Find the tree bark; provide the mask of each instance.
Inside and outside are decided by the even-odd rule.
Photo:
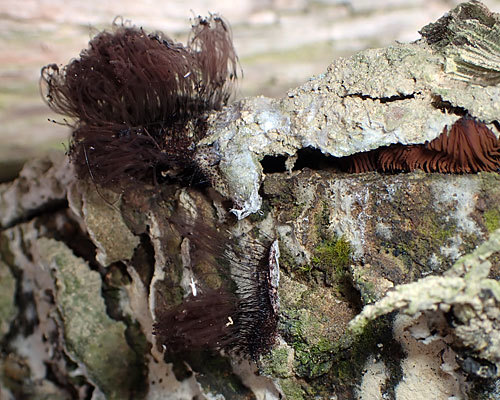
[[[0,398],[160,399],[223,398],[229,399],[310,398],[367,399],[494,398],[500,394],[500,286],[499,281],[500,176],[495,172],[473,174],[403,173],[342,173],[318,153],[303,151],[308,147],[337,158],[395,143],[418,144],[437,137],[445,126],[467,113],[488,124],[498,137],[500,18],[475,1],[459,6],[440,20],[422,29],[422,41],[363,52],[349,59],[334,62],[327,73],[290,92],[286,99],[253,98],[241,101],[210,117],[210,135],[198,145],[198,166],[211,178],[212,187],[185,187],[178,184],[128,187],[122,194],[76,179],[66,158],[60,154],[27,163],[16,181],[0,185],[0,332]],[[177,306],[214,290],[232,290],[241,297],[243,278],[251,285],[247,292],[268,317],[277,314],[277,327],[265,321],[272,345],[252,358],[252,349],[238,347],[239,352],[204,348],[175,352],[168,348],[168,339],[154,333],[154,325]],[[268,249],[276,239],[279,244],[279,310],[259,298],[274,299],[275,275],[265,272],[274,265]],[[224,318],[217,326],[229,326],[234,320]],[[261,315],[245,306],[246,315]],[[245,335],[239,324],[233,335]]]

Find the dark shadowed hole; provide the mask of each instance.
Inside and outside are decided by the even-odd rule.
[[[266,155],[261,161],[262,168],[264,173],[269,173],[286,172],[286,164],[287,156],[283,155],[279,155],[275,156]]]
[[[297,159],[293,168],[293,170],[301,170],[307,168],[314,170],[331,169],[339,169],[340,163],[339,158],[323,154],[320,150],[308,147],[298,150],[297,155]]]
[[[492,122],[495,127],[499,133],[500,131],[500,122],[496,120]],[[498,138],[498,135],[497,136]]]
[[[442,99],[441,96],[436,95],[432,97],[432,100],[431,104],[436,108],[444,112],[450,113],[456,115],[463,116],[467,114],[467,110],[465,108],[453,105],[451,102]]]

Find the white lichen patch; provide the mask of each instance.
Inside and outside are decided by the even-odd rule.
[[[431,46],[423,40],[409,44],[399,44],[383,49],[366,50],[346,59],[341,58],[333,62],[326,73],[313,78],[303,85],[290,91],[284,99],[271,99],[260,97],[245,99],[212,116],[209,122],[208,136],[197,145],[199,154],[213,162],[202,166],[218,191],[234,201],[234,212],[240,220],[260,209],[261,200],[258,192],[263,178],[261,160],[266,156],[285,155],[293,158],[298,150],[309,147],[317,149],[327,155],[342,157],[396,143],[417,144],[432,140],[441,134],[444,127],[454,123],[460,116],[446,110],[445,105],[450,104],[487,123],[491,123],[497,118],[500,105],[500,85],[496,83],[487,87],[470,80],[466,83],[456,79],[456,73],[445,70],[444,65],[451,61],[446,47]],[[464,35],[474,37],[477,59],[490,54],[493,46],[481,47],[482,39],[486,43],[499,42],[490,34],[500,26],[496,15],[495,24],[487,27],[483,26],[479,37],[467,32],[467,21],[460,25]],[[467,57],[472,57],[470,46],[466,46]],[[460,52],[462,47],[454,45],[454,52]],[[454,18],[466,18],[457,13]],[[478,6],[479,14],[485,11]]]
[[[452,218],[454,222],[460,230],[466,233],[480,235],[481,231],[477,224],[470,215],[475,211],[476,203],[476,198],[479,187],[479,181],[468,176],[451,176],[446,179],[442,179],[437,182],[431,187],[433,196],[437,205],[445,209],[454,210],[443,218]]]
[[[365,364],[361,381],[359,387],[355,389],[356,399],[359,400],[383,400],[383,388],[386,382],[389,377],[389,373],[383,361],[377,360],[372,356],[370,356]]]

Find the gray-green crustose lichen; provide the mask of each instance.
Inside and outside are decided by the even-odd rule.
[[[108,266],[114,262],[122,260],[131,260],[135,249],[139,243],[139,238],[132,233],[125,222],[119,208],[122,200],[112,192],[102,188],[96,192],[94,185],[80,181],[76,187],[72,187],[73,192],[79,191],[81,198],[81,211],[74,198],[71,203],[75,212],[82,215],[85,221],[88,232],[91,239],[97,248],[96,256],[96,260],[104,266]],[[76,193],[72,193],[73,198]]]
[[[101,279],[98,273],[90,270],[87,264],[82,260],[74,256],[70,249],[62,243],[52,239],[40,238],[36,242],[41,261],[53,270],[57,289],[56,298],[57,306],[63,326],[66,349],[73,360],[85,367],[90,378],[109,399],[121,399],[129,397],[140,376],[139,367],[136,363],[136,356],[127,343],[125,336],[125,326],[122,322],[114,321],[107,315],[104,301],[101,295]]]
[[[293,376],[292,368],[289,361],[293,356],[293,352],[292,348],[284,343],[280,343],[272,348],[268,354],[264,354],[259,361],[259,369],[262,374],[276,378],[285,378]]]
[[[15,299],[16,281],[7,264],[0,260],[0,340],[9,330],[10,324],[17,314],[17,307],[15,303]]]
[[[457,261],[452,268],[442,276],[430,276],[408,284],[398,286],[375,304],[366,306],[360,314],[349,324],[350,330],[354,333],[362,332],[368,322],[382,315],[398,310],[403,313],[412,316],[424,311],[452,311],[457,321],[453,328],[455,334],[464,346],[475,352],[482,358],[496,365],[496,374],[500,376],[500,315],[498,311],[500,303],[500,283],[496,280],[487,278],[491,268],[491,262],[487,259],[494,253],[500,251],[500,230],[496,230],[491,234],[489,239],[482,244],[473,252]]]
[[[280,379],[279,384],[284,394],[286,399],[293,400],[303,400],[307,398],[307,395],[302,386],[299,382],[291,378],[285,379]]]
[[[279,333],[293,350],[293,374],[298,377],[308,379],[315,379],[329,372],[332,366],[334,355],[338,347],[338,340],[342,335],[353,313],[348,304],[340,298],[329,288],[321,286],[310,288],[283,275],[280,282],[281,318],[279,324]]]

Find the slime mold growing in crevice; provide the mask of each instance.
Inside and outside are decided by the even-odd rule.
[[[180,304],[166,310],[159,315],[154,327],[154,331],[167,354],[207,349],[232,351],[255,360],[261,354],[270,350],[276,338],[278,321],[279,301],[277,290],[279,282],[279,256],[278,241],[274,241],[268,246],[241,238],[242,242],[237,245],[230,241],[225,248],[223,257],[229,264],[230,274],[234,284],[233,288],[221,286],[217,289],[204,289],[196,288],[196,283],[192,281],[192,293]]]
[[[153,183],[162,178],[183,177],[195,168],[191,161],[196,142],[204,136],[206,113],[211,110],[217,110],[226,104],[232,93],[232,83],[237,77],[237,58],[228,26],[219,16],[212,16],[206,20],[199,16],[193,25],[189,44],[185,46],[172,40],[161,32],[148,34],[141,28],[115,24],[111,32],[102,31],[90,41],[88,49],[83,50],[78,58],[61,68],[54,64],[44,67],[41,72],[41,88],[47,103],[53,110],[75,120],[69,124],[74,130],[69,150],[69,155],[80,178],[90,176],[96,184],[122,186],[132,179]]]
[[[497,172],[500,168],[500,142],[495,135],[485,124],[470,117],[466,116],[457,120],[449,130],[445,127],[441,135],[434,139],[423,144],[404,145],[400,144],[394,144],[340,158],[323,154],[318,150],[311,148],[306,148],[298,150],[293,170],[300,170],[306,167],[313,169],[325,169],[332,168],[353,173],[360,173],[372,171],[393,172],[422,170],[426,172],[455,173]],[[261,163],[264,173],[285,172],[286,156],[265,156]]]
[[[346,164],[350,172],[364,172],[378,170],[386,172],[423,170],[427,172],[454,173],[473,173],[483,171],[493,172],[500,170],[500,142],[489,128],[483,123],[469,117],[462,117],[454,123],[450,130],[445,127],[441,135],[431,141],[424,144],[408,145],[395,144],[367,152],[355,154],[346,158]]]

